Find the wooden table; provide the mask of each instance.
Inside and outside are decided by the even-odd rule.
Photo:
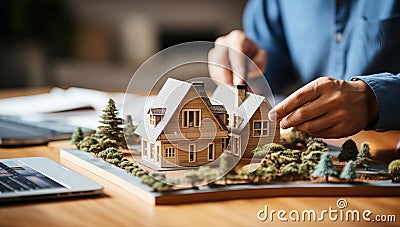
[[[322,226],[321,222],[306,221],[294,222],[290,221],[284,222],[278,220],[276,214],[273,221],[268,220],[263,223],[257,219],[257,212],[267,205],[269,210],[284,210],[288,212],[294,209],[300,212],[304,210],[314,210],[318,213],[325,209],[338,209],[336,203],[339,197],[287,197],[254,199],[199,203],[195,204],[160,206],[153,207],[109,182],[73,164],[60,160],[59,155],[59,148],[68,144],[55,142],[45,146],[41,146],[17,148],[0,148],[0,158],[7,158],[33,156],[44,156],[64,164],[101,184],[105,186],[105,195],[101,197],[45,201],[0,205],[0,226],[280,226],[293,225]],[[361,220],[360,222],[332,221],[327,218],[322,222],[324,226],[400,226],[400,197],[345,197],[348,204],[348,209],[363,211],[368,209],[373,212],[372,217],[376,214],[385,215],[395,215],[397,222],[368,222]],[[399,136],[399,132],[378,133],[374,132],[361,132],[353,137],[359,146],[361,142],[367,141],[371,143],[372,152],[382,160],[387,160],[394,156],[394,150]],[[329,143],[340,144],[345,140],[329,140]]]

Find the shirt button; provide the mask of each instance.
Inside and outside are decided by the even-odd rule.
[[[343,39],[343,33],[339,32],[338,31],[335,35],[336,42],[341,42]]]

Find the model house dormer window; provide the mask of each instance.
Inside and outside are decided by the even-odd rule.
[[[165,114],[166,108],[150,108],[149,113],[150,116],[149,123],[151,126],[156,127],[159,122],[160,122],[162,118]]]
[[[201,117],[201,110],[199,109],[186,109],[182,111],[182,124],[184,128],[195,127],[200,127]]]
[[[253,121],[253,136],[256,137],[269,136],[269,121],[258,120],[254,120],[256,121]]]

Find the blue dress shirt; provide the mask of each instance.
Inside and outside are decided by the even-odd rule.
[[[365,81],[375,93],[378,102],[379,116],[378,122],[370,128],[381,131],[385,130],[400,129],[400,1],[394,0],[313,0],[298,1],[292,0],[250,0],[246,7],[243,18],[245,32],[256,44],[268,52],[268,63],[265,75],[271,87],[274,92],[281,93],[297,82],[307,83],[320,76],[327,76],[344,80],[355,78]]]

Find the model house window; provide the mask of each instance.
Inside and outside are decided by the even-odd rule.
[[[208,146],[208,161],[213,161],[214,159],[215,154],[215,150],[214,143],[210,143]]]
[[[154,115],[150,115],[150,125],[152,126],[156,126],[156,116]]]
[[[150,158],[153,159],[154,158],[155,150],[155,145],[152,143],[150,143]]]
[[[268,136],[269,134],[269,121],[253,121],[253,136],[258,137],[264,136]]]
[[[239,136],[235,137],[237,136],[233,137],[232,138],[232,153],[236,155],[239,155],[240,151],[241,147],[240,149],[240,138]]]
[[[147,140],[143,139],[142,142],[142,151],[144,156],[147,156]]]
[[[156,147],[156,161],[159,162],[160,160],[160,147],[158,144]]]
[[[201,110],[183,110],[182,113],[182,123],[183,127],[200,127],[201,117]]]
[[[241,149],[240,142],[240,137],[233,137],[233,154],[237,155],[239,154]]]
[[[175,156],[175,148],[171,147],[167,147],[169,148],[165,148],[165,157],[170,158]]]
[[[234,115],[233,123],[233,127],[237,128],[240,127],[241,124],[243,120],[244,119],[237,115]]]
[[[189,147],[189,162],[194,162],[196,161],[196,157],[195,146],[194,144],[190,144]]]

